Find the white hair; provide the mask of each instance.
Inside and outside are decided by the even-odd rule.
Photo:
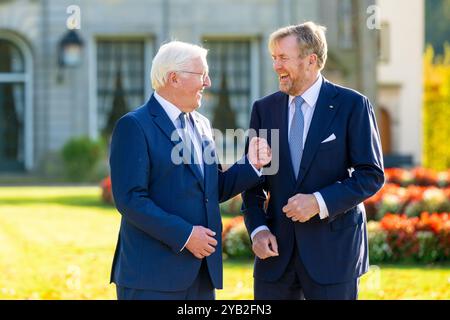
[[[151,80],[153,89],[156,90],[160,88],[166,84],[170,72],[184,70],[190,67],[193,59],[197,58],[201,58],[206,65],[206,60],[207,50],[197,45],[187,43],[179,41],[172,41],[165,44],[160,47],[152,62],[151,75]]]

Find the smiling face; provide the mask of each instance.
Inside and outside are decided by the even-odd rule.
[[[193,59],[186,69],[171,72],[169,79],[170,86],[168,88],[169,92],[166,98],[173,103],[184,112],[192,112],[200,107],[204,89],[211,87],[211,81],[208,74],[208,66],[205,60],[199,57]],[[165,92],[164,89],[159,91]]]
[[[317,78],[319,70],[317,66],[317,56],[314,54],[305,55],[304,57],[301,56],[299,46],[296,37],[292,35],[289,35],[276,41],[271,52],[273,61],[273,67],[278,76],[279,82],[279,90],[290,95],[300,95],[308,89],[314,82]]]

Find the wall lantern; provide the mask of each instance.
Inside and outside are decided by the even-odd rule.
[[[81,64],[82,58],[82,53],[83,41],[75,30],[69,30],[61,39],[59,43],[59,66],[62,67],[71,67],[69,68],[77,67]]]

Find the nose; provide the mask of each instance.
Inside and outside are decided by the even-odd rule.
[[[281,67],[281,63],[279,59],[274,59],[273,62],[273,69],[275,70],[279,70]]]
[[[203,80],[203,86],[204,88],[208,88],[211,87],[211,80],[209,76],[210,75],[206,75]]]

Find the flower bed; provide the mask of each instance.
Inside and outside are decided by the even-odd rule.
[[[425,263],[450,261],[450,221],[448,213],[435,213],[431,214],[424,212],[418,217],[408,217],[404,214],[387,214],[380,222],[372,221],[368,223],[369,245],[370,263],[409,261],[413,261]],[[226,258],[245,257],[252,258],[253,254],[251,250],[251,243],[241,215],[230,220],[225,224],[222,236],[223,242],[223,250]]]
[[[445,187],[450,186],[450,170],[439,172],[429,169],[417,167],[412,169],[394,168],[386,168],[385,171],[386,183],[393,183],[402,186],[416,185],[421,186],[430,186]]]
[[[450,257],[450,222],[448,213],[434,213],[422,212],[419,217],[414,217],[410,218],[405,215],[392,214],[388,214],[379,222],[369,222],[369,246],[370,260],[372,263],[381,262],[386,262],[405,261],[412,260],[426,263],[440,261],[448,261]]]
[[[417,217],[420,213],[425,211],[430,212],[450,212],[450,187],[442,188],[438,188],[434,186],[421,186],[411,185],[404,187],[395,184],[389,183],[384,185],[382,189],[375,195],[364,202],[368,220],[379,220],[383,218],[386,213],[404,213],[409,217]]]

